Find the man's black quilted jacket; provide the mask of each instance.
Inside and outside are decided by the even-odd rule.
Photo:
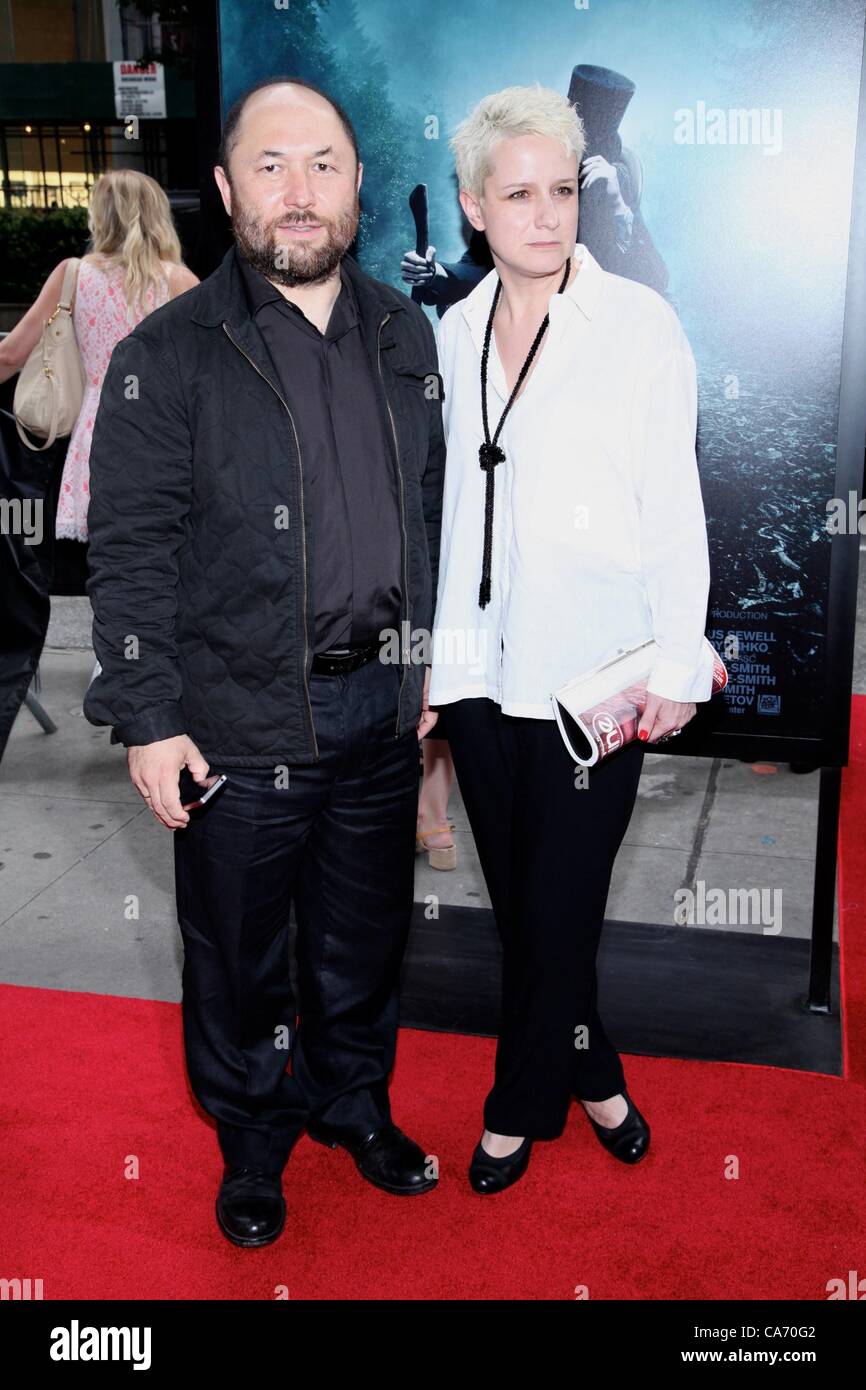
[[[211,277],[150,314],[114,348],[103,385],[90,452],[89,595],[94,609],[93,646],[102,669],[85,693],[84,714],[93,725],[113,724],[111,742],[131,746],[188,733],[208,763],[255,767],[318,761],[309,692],[312,652],[311,537],[304,521],[302,450],[271,358],[247,305],[234,246]],[[406,296],[369,276],[348,256],[344,262],[356,292],[367,346],[398,463],[403,583],[401,683],[395,738],[415,727],[421,715],[422,690],[437,583],[445,448],[441,412],[442,385],[433,330],[423,311]]]

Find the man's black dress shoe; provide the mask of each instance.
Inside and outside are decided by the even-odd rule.
[[[342,1146],[351,1154],[361,1175],[375,1186],[396,1195],[412,1195],[427,1192],[437,1185],[438,1178],[428,1174],[429,1160],[422,1149],[391,1122],[363,1135],[348,1133],[311,1116],[307,1125],[307,1132],[311,1138],[331,1148]]]
[[[628,1107],[626,1117],[617,1127],[607,1127],[600,1125],[587,1113],[587,1117],[604,1148],[621,1161],[632,1164],[638,1162],[645,1154],[649,1146],[650,1138],[650,1128],[632,1100],[627,1090],[622,1092]]]
[[[488,1154],[479,1141],[473,1154],[469,1170],[470,1184],[477,1193],[488,1194],[499,1192],[514,1184],[526,1172],[532,1147],[532,1139],[525,1137],[519,1147],[511,1154],[501,1157],[496,1157]]]
[[[277,1239],[284,1227],[286,1211],[280,1176],[264,1172],[260,1169],[226,1165],[216,1204],[217,1221],[225,1236],[236,1245],[246,1247],[263,1246]]]

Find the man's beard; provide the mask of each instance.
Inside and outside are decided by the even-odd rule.
[[[356,192],[353,206],[331,222],[313,214],[287,213],[280,215],[266,231],[261,220],[235,200],[232,213],[232,226],[238,248],[252,266],[270,280],[289,287],[321,283],[330,277],[356,236],[360,213],[359,197]],[[325,241],[317,246],[299,241],[279,241],[277,222],[295,225],[320,222],[325,230]]]

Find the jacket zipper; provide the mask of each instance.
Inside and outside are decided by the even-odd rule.
[[[292,426],[297,450],[300,485],[300,498],[301,532],[303,564],[303,599],[302,604],[304,635],[304,685],[316,761],[319,761],[319,753],[315,730],[307,673],[308,640],[306,611],[307,605],[307,571],[304,520],[303,475],[300,446],[295,423],[288,405],[282,396],[256,364],[231,335],[227,322],[223,321],[222,325],[229,339],[277,395],[287,412]]]
[[[395,462],[399,484],[401,524],[403,547],[404,591],[406,610],[406,622],[410,622],[407,558],[407,541],[405,523],[405,509],[402,471],[400,467],[399,446],[395,421],[385,385],[381,362],[381,333],[382,329],[391,316],[389,312],[380,323],[377,338],[377,364],[394,437],[395,451]],[[403,658],[403,631],[400,635],[400,651],[402,670],[398,695],[395,739],[399,738],[400,710],[404,684],[406,675],[406,662]]]

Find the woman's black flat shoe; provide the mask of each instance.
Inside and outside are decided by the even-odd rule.
[[[532,1147],[532,1139],[526,1137],[514,1153],[498,1158],[487,1153],[479,1142],[473,1154],[469,1170],[469,1178],[472,1189],[481,1194],[490,1194],[502,1191],[519,1180],[526,1171]]]
[[[650,1143],[650,1127],[637,1108],[626,1089],[623,1093],[628,1107],[626,1116],[619,1126],[613,1127],[606,1127],[599,1124],[586,1112],[590,1122],[603,1147],[623,1162],[634,1164],[644,1157]]]

